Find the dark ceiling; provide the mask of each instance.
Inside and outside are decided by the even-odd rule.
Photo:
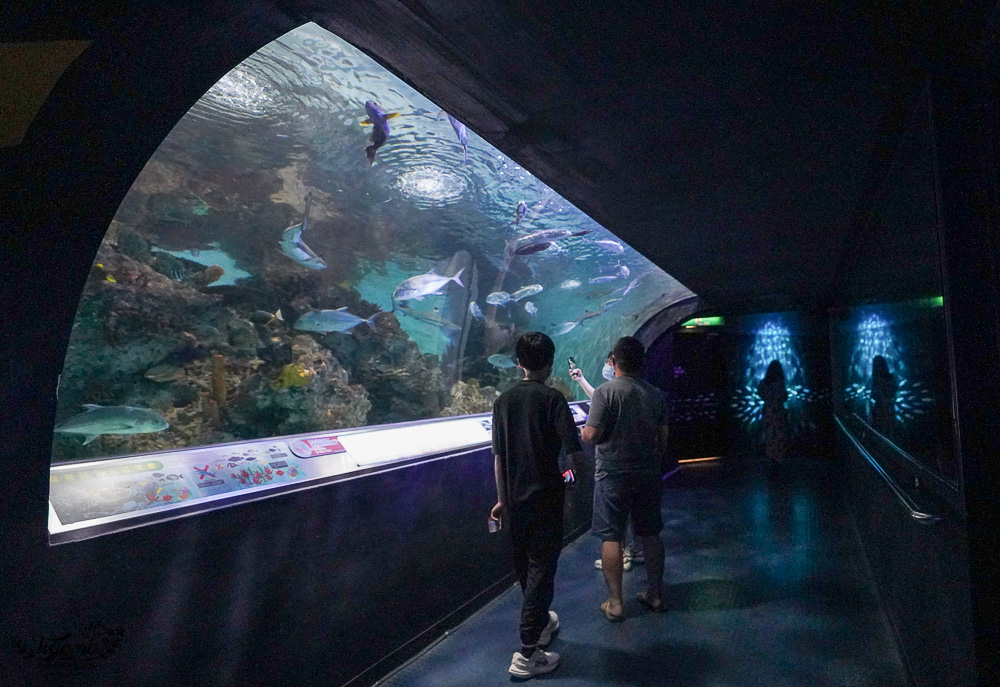
[[[15,15],[2,40],[83,39],[95,41],[62,78],[20,147],[2,153],[21,177],[51,185],[47,199],[78,205],[76,233],[66,228],[62,238],[82,235],[93,251],[134,177],[175,122],[222,74],[274,37],[306,21],[313,20],[362,48],[708,301],[721,307],[746,311],[834,304],[837,266],[866,229],[866,212],[889,170],[893,149],[939,46],[946,42],[958,15],[912,1],[721,3],[694,2],[516,3],[481,0],[429,0],[322,2],[318,0],[211,0],[181,4],[138,1],[113,3],[37,3]]]

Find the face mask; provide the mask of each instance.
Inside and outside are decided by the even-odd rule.
[[[613,367],[609,364],[605,363],[602,371],[602,375],[606,380],[610,381],[615,379],[615,371]]]

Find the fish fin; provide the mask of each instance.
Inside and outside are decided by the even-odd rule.
[[[95,404],[83,404],[83,406],[82,407],[86,409],[86,411],[96,410],[97,409],[102,408],[102,406]]]
[[[363,321],[373,330],[375,329],[374,322],[375,318],[382,314],[382,311],[378,311],[369,318]]]
[[[369,126],[373,124],[370,120],[366,118],[366,119],[359,122],[360,125]]]
[[[400,113],[396,112],[392,112],[394,113],[388,113],[384,116],[386,120],[392,119],[398,116],[399,116]]]
[[[275,319],[279,321],[284,321],[284,318],[281,312],[281,311],[280,307],[279,309],[275,311],[274,316]]]
[[[460,278],[465,268],[462,268],[450,279],[460,286],[464,288],[464,284]]]
[[[100,436],[99,434],[87,434],[89,435],[85,435],[85,440],[82,445],[86,445],[90,443]]]

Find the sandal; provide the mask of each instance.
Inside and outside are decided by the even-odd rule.
[[[663,603],[662,599],[660,599],[654,604],[653,602],[649,601],[645,593],[640,593],[636,595],[637,601],[644,606],[654,612],[664,612],[666,609]]]
[[[624,614],[615,614],[610,611],[610,606],[611,602],[610,599],[601,604],[600,609],[608,620],[612,622],[620,622],[624,620]]]

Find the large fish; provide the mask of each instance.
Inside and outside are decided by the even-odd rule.
[[[513,239],[510,243],[510,250],[516,253],[517,251],[534,244],[545,242],[551,242],[562,239],[581,236],[591,233],[591,230],[585,230],[574,232],[564,228],[548,229],[538,231]]]
[[[373,130],[371,137],[372,144],[365,148],[366,155],[371,167],[375,159],[377,151],[385,143],[390,132],[390,127],[387,121],[399,115],[396,113],[386,113],[378,104],[373,101],[367,101],[365,104],[365,110],[369,117],[361,122],[362,125],[373,125]]]
[[[426,323],[446,329],[455,330],[460,330],[462,327],[440,315],[436,308],[432,311],[422,311],[399,305],[396,307],[403,313]]]
[[[460,286],[465,287],[459,276],[465,271],[463,267],[452,277],[438,275],[435,270],[406,279],[397,287],[392,295],[393,302],[412,300],[421,300],[428,295],[442,295],[440,290],[450,282],[454,282]]]
[[[616,254],[622,254],[624,251],[624,247],[620,242],[612,240],[598,240],[593,242],[594,244],[599,246],[606,250]]]
[[[495,354],[490,356],[487,360],[490,364],[501,369],[509,369],[517,366],[517,363],[509,355],[499,354]]]
[[[552,336],[558,336],[563,335],[569,332],[575,328],[579,323],[579,321],[567,321],[560,325],[552,332]]]
[[[551,247],[553,243],[546,241],[543,241],[531,244],[520,247],[513,251],[515,255],[528,255],[540,252]]]
[[[504,305],[512,301],[510,294],[504,291],[490,293],[485,300],[489,304],[499,306]]]
[[[521,288],[509,296],[512,301],[519,301],[524,298],[538,293],[543,291],[543,286],[539,284],[533,284]]]
[[[299,264],[310,269],[324,269],[326,265],[325,261],[316,254],[302,239],[302,234],[306,228],[311,204],[311,195],[306,198],[306,206],[302,222],[291,226],[284,230],[280,241],[281,250],[288,256]]]
[[[161,415],[149,409],[126,406],[105,406],[86,404],[86,411],[71,418],[55,428],[54,432],[85,435],[84,446],[103,434],[111,434],[126,435],[157,432],[168,428],[169,424]]]
[[[297,330],[325,333],[334,332],[344,333],[349,331],[363,322],[373,329],[375,318],[382,313],[375,313],[371,318],[365,319],[359,317],[348,312],[345,307],[333,310],[314,310],[305,313],[297,319],[293,326]]]

